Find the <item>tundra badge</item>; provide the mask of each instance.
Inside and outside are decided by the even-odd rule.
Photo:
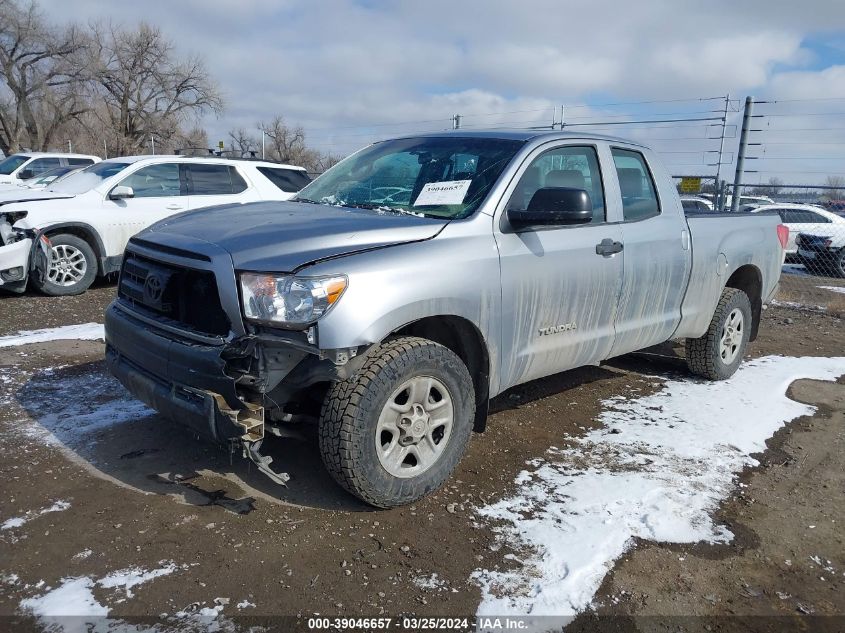
[[[539,332],[540,336],[555,334],[568,331],[577,330],[577,323],[573,322],[569,323],[547,327],[539,328]]]

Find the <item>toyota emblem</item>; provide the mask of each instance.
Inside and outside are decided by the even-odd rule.
[[[146,277],[144,288],[144,292],[145,300],[150,303],[157,304],[161,301],[164,289],[164,284],[162,278],[155,274],[151,274]]]

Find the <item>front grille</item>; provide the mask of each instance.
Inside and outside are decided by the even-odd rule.
[[[147,258],[127,251],[122,267],[118,291],[119,297],[133,307],[173,325],[202,333],[224,336],[230,332],[230,322],[220,303],[214,272],[181,267]]]

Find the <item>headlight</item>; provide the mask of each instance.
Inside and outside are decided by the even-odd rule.
[[[241,273],[240,278],[244,316],[249,319],[296,326],[304,326],[314,321],[324,314],[338,301],[348,285],[346,276],[298,277],[291,275],[277,275],[254,273]]]

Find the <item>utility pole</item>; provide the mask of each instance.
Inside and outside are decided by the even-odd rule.
[[[726,123],[730,100],[730,94],[727,94],[725,98],[725,106],[722,121],[722,126],[718,156],[717,167],[714,185],[716,207],[717,210],[721,210],[723,205],[720,196],[720,172],[723,159],[723,154],[726,130]]]
[[[266,159],[265,152],[265,140],[266,134],[264,130],[262,128],[262,160]]]
[[[151,135],[152,154],[155,155],[155,144],[154,135]]]
[[[104,159],[109,157],[108,156],[107,147],[105,138],[103,138],[104,155],[103,156]]]
[[[69,138],[68,140],[68,153],[73,153],[72,144],[72,142]]]
[[[453,118],[453,129],[456,129],[454,130],[460,129],[461,125],[461,120],[462,118],[460,114],[455,114]]]
[[[561,115],[560,128],[562,131],[565,126],[565,104],[561,104]]]
[[[737,162],[732,196],[731,211],[733,213],[737,212],[739,204],[746,151],[747,149],[747,137],[750,123],[753,111],[754,100],[752,96],[747,96],[746,99],[743,117],[743,121],[737,157]]]

